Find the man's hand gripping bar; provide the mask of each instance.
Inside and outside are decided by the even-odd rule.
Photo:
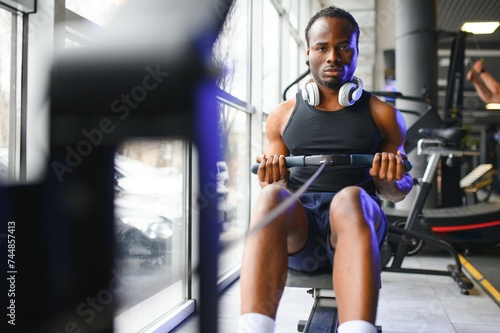
[[[316,166],[323,164],[331,166],[351,165],[352,166],[363,166],[370,167],[373,163],[374,155],[368,154],[333,154],[331,155],[314,155],[308,156],[304,155],[290,156],[285,157],[285,160],[287,168],[293,167]],[[412,168],[412,164],[407,160],[403,160],[406,172],[409,172]],[[256,174],[260,164],[256,162],[251,169],[252,173]]]

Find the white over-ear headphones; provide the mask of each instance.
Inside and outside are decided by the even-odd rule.
[[[352,81],[347,83],[343,84],[339,90],[338,96],[338,100],[341,105],[346,107],[354,104],[361,97],[363,89],[363,84],[362,80],[354,76],[353,75]],[[307,83],[302,91],[302,96],[304,100],[307,100],[310,105],[315,106],[319,105],[320,99],[319,89],[317,84],[313,81]]]

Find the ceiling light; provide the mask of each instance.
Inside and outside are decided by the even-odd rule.
[[[467,32],[475,34],[490,34],[494,32],[500,24],[500,22],[465,22],[462,27],[461,30]]]
[[[490,103],[486,104],[486,109],[491,110],[500,110],[500,103]]]

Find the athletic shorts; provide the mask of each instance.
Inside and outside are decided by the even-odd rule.
[[[329,215],[330,205],[335,193],[306,193],[301,196],[300,200],[305,208],[309,223],[309,235],[307,243],[301,251],[288,257],[288,266],[293,269],[306,272],[313,272],[318,270],[331,269],[333,261],[334,250],[329,242],[330,236],[330,219]],[[381,247],[387,235],[388,224],[386,215],[381,209],[381,219],[379,227],[376,232],[380,247]],[[380,200],[378,197],[372,196],[372,197],[380,208]]]

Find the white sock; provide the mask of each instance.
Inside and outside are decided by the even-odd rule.
[[[348,321],[341,324],[338,328],[338,333],[377,333],[377,329],[374,325],[369,322],[361,320],[351,320],[353,321]]]
[[[237,333],[273,333],[275,328],[275,322],[272,318],[262,314],[258,313],[247,313],[240,316],[239,320]]]

